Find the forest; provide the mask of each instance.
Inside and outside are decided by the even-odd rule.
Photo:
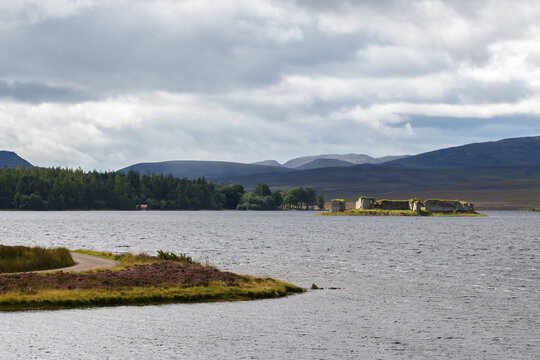
[[[4,168],[0,169],[0,209],[42,210],[129,210],[136,209],[137,205],[146,204],[147,209],[168,210],[216,210],[221,209],[266,210],[314,207],[316,192],[312,189],[298,188],[271,192],[266,184],[258,184],[254,192],[246,193],[243,186],[239,184],[215,184],[203,178],[192,180],[159,174],[141,174],[133,171],[125,172],[100,172],[96,171],[86,172],[80,169],[48,168]]]

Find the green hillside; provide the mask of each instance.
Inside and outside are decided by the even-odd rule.
[[[428,152],[413,156],[388,162],[384,165],[412,167],[413,168],[470,168],[503,166],[524,165],[540,165],[540,136],[534,137],[527,137],[506,139],[498,141],[471,144]]]

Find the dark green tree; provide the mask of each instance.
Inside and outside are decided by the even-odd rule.
[[[283,203],[283,191],[279,190],[273,191],[271,195],[275,205],[275,207],[279,208],[282,207]]]
[[[271,191],[268,185],[266,184],[257,184],[254,190],[255,195],[264,197],[265,196],[271,196]]]
[[[221,183],[217,185],[217,192],[221,199],[222,207],[226,209],[236,209],[241,199],[244,194],[244,189],[242,185],[237,184],[229,185],[225,185]]]
[[[305,197],[304,202],[307,211],[310,207],[314,207],[317,201],[316,192],[314,189],[310,188],[306,188],[305,190],[304,188],[304,197]]]
[[[320,211],[321,210],[325,209],[325,202],[324,197],[321,193],[320,195],[319,193],[317,201],[317,205]]]

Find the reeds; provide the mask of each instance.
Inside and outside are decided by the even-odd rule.
[[[12,246],[6,246],[0,245],[0,273],[8,273],[30,271],[44,270],[67,267],[71,266],[75,264],[68,249],[64,248],[47,249],[40,247]]]

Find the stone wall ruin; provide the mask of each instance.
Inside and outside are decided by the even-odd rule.
[[[457,200],[443,200],[429,199],[423,202],[416,199],[404,200],[390,200],[386,199],[380,200],[376,200],[372,197],[361,196],[356,203],[356,209],[365,210],[375,209],[386,210],[410,210],[419,214],[422,208],[425,207],[426,211],[433,212],[467,212],[474,213],[475,211],[473,203],[469,203]]]
[[[374,208],[375,198],[371,197],[368,197],[362,196],[357,200],[356,205],[356,209],[372,209]]]
[[[392,200],[384,199],[382,200],[377,200],[374,205],[375,210],[376,209],[389,210],[411,210],[410,207],[409,200]]]
[[[332,199],[331,202],[331,211],[334,212],[344,211],[346,208],[346,204],[345,200],[341,199]]]
[[[456,200],[445,200],[429,199],[424,202],[425,210],[432,212],[475,212],[474,208],[474,204]]]

